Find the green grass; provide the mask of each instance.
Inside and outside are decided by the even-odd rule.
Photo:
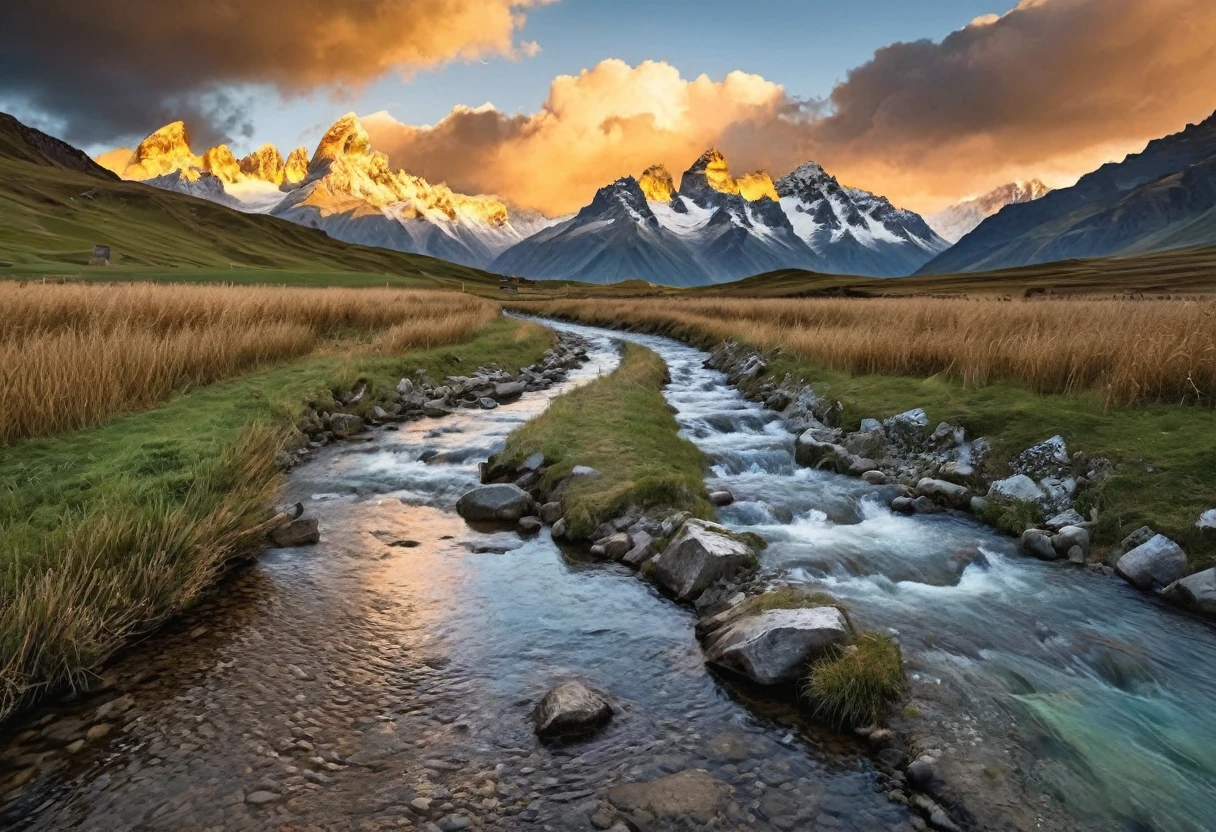
[[[760,613],[772,610],[805,609],[830,606],[846,612],[845,607],[832,596],[822,592],[811,592],[795,587],[785,586],[750,597],[739,606],[740,615]]]
[[[390,393],[398,379],[421,368],[437,378],[491,363],[514,369],[536,361],[552,343],[552,333],[535,325],[500,318],[465,343],[392,357],[335,355],[315,358],[206,387],[171,399],[159,407],[77,432],[32,440],[7,449],[0,461],[0,717],[44,688],[79,683],[129,635],[151,627],[189,604],[227,562],[255,548],[279,478],[273,456],[290,436],[307,400],[324,409],[334,389],[349,389],[358,379],[369,383],[369,401]]]
[[[899,646],[885,635],[864,634],[849,646],[813,664],[804,690],[817,717],[842,727],[864,726],[877,723],[886,711],[902,694],[906,687]]]
[[[568,476],[575,465],[590,465],[602,474],[597,478],[579,478],[564,491],[562,502],[569,535],[583,538],[604,521],[620,514],[629,506],[669,505],[705,517],[711,513],[704,485],[704,459],[695,445],[678,435],[678,424],[668,409],[662,393],[667,369],[655,352],[627,343],[620,366],[612,373],[556,399],[545,413],[513,432],[498,460],[515,466],[534,453],[543,452],[549,466],[543,486],[551,487]]]

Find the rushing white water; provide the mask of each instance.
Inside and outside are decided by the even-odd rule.
[[[706,453],[711,465],[710,487],[731,489],[738,502],[720,512],[724,523],[761,534],[770,544],[761,556],[762,569],[778,580],[813,583],[844,599],[870,627],[897,631],[920,688],[950,691],[941,698],[956,701],[959,718],[1017,745],[1027,782],[1058,797],[1080,819],[1097,827],[1197,832],[1216,828],[1216,628],[1172,610],[1118,580],[1020,556],[1012,542],[962,514],[907,517],[889,511],[883,490],[850,478],[795,466],[792,437],[779,417],[744,399],[719,372],[703,367],[706,353],[668,339],[617,332],[615,337],[640,343],[658,352],[670,367],[671,382],[666,391],[684,433]],[[549,321],[554,328],[603,336],[603,330]]]

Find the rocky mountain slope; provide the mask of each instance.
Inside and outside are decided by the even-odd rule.
[[[670,173],[661,164],[650,167],[636,180],[629,176],[600,190],[593,201],[575,217],[517,245],[491,263],[490,269],[542,279],[568,279],[604,283],[632,277],[672,286],[706,285],[783,268],[802,268],[828,272],[892,276],[910,273],[947,246],[916,214],[894,208],[887,200],[864,191],[844,188],[812,162],[776,182],[762,170],[734,178],[722,153],[711,147],[682,176],[678,190]]]
[[[1216,207],[1216,114],[1201,123],[1189,126],[1181,132],[1149,143],[1143,152],[1126,157],[1122,162],[1107,164],[1081,178],[1073,187],[1053,191],[1040,199],[1008,207],[984,221],[959,243],[923,267],[919,273],[930,274],[981,270],[1050,262],[1065,259],[1148,251],[1216,242],[1216,224],[1212,210]]]
[[[483,266],[506,249],[552,222],[536,213],[513,211],[493,197],[467,196],[390,167],[387,156],[374,150],[359,120],[353,113],[343,116],[324,134],[311,158],[304,147],[295,148],[285,159],[276,147],[266,144],[239,160],[227,145],[218,145],[197,156],[191,148],[188,131],[182,122],[171,123],[149,135],[133,152],[120,149],[100,156],[97,161],[127,179],[136,180],[253,213],[269,213],[311,228],[321,229],[338,240],[439,257],[466,265]]]
[[[985,219],[997,213],[1007,205],[1029,202],[1046,195],[1052,190],[1037,178],[1023,182],[1006,183],[981,196],[959,202],[925,218],[928,225],[941,237],[952,244],[956,242],[976,228]]]

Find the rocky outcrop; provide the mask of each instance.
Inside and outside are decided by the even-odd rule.
[[[798,609],[777,609],[739,616],[709,634],[705,647],[708,662],[741,674],[758,683],[766,685],[795,681],[806,675],[810,662],[820,657],[830,647],[843,644],[849,637],[848,621],[834,605]]]
[[[606,696],[578,682],[567,682],[553,688],[543,697],[534,710],[533,719],[536,733],[544,739],[565,738],[586,736],[597,731],[610,721],[613,714],[612,705]]]
[[[1149,590],[1163,588],[1183,578],[1186,572],[1188,564],[1186,555],[1179,545],[1163,535],[1157,534],[1146,542],[1130,550],[1119,559],[1115,567],[1117,573],[1134,586],[1143,590]]]
[[[753,550],[724,527],[714,523],[690,518],[684,523],[679,532],[663,552],[652,561],[654,579],[678,599],[684,601],[694,601],[714,582],[755,566],[756,556]]]
[[[468,521],[497,522],[516,522],[533,511],[534,501],[531,495],[515,484],[496,484],[479,487],[463,495],[457,502],[456,509],[459,515]]]

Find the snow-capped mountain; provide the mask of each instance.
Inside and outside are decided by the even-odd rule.
[[[284,159],[276,147],[266,144],[239,160],[226,144],[210,148],[200,156],[191,151],[186,125],[177,121],[154,132],[133,151],[118,150],[99,156],[97,161],[125,178],[206,199],[248,212],[268,213],[327,232],[330,236],[349,242],[429,255],[482,268],[503,251],[556,221],[533,212],[515,210],[493,197],[464,195],[390,167],[387,156],[371,149],[368,135],[353,112],[340,118],[323,136],[310,160],[305,147],[296,148]]]
[[[561,278],[591,282],[610,282],[631,277],[676,286],[724,282],[782,268],[803,268],[827,272],[890,276],[908,274],[948,246],[917,214],[893,207],[886,199],[867,192],[843,187],[815,163],[807,163],[776,183],[762,170],[734,178],[722,153],[711,147],[682,176],[678,190],[670,173],[660,164],[646,169],[638,180],[628,177],[600,190],[593,201],[574,218],[514,246],[490,265],[495,270],[537,278]]]
[[[1029,202],[1040,198],[1050,192],[1050,188],[1036,178],[1023,182],[1014,182],[1003,185],[979,197],[959,202],[925,218],[926,222],[939,236],[953,244],[972,231],[985,219],[997,213],[1007,205]]]
[[[798,237],[823,260],[820,271],[886,277],[908,275],[950,245],[935,233],[920,215],[894,206],[884,197],[863,190],[845,187],[815,162],[807,162],[776,182],[781,207]]]

